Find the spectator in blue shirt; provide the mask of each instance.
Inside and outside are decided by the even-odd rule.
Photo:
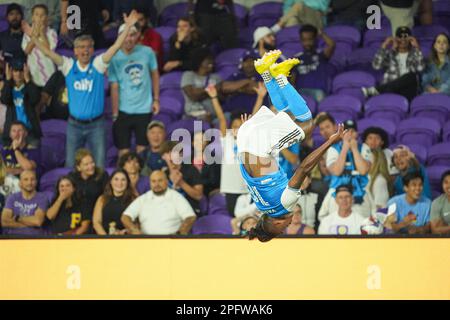
[[[147,148],[139,154],[140,158],[144,160],[144,163],[142,173],[143,175],[150,176],[151,172],[155,170],[160,170],[168,165],[166,163],[162,158],[160,153],[162,144],[166,141],[166,133],[165,126],[163,122],[157,120],[153,120],[147,127],[147,132],[146,136],[149,144]]]
[[[404,193],[404,189],[403,178],[407,173],[417,171],[422,175],[423,179],[423,192],[424,196],[430,199],[432,198],[431,188],[426,170],[424,166],[419,163],[414,154],[408,147],[403,145],[398,145],[393,151],[392,162],[396,168],[399,172],[399,175],[395,178],[394,185],[394,191],[397,196]]]
[[[96,164],[103,168],[105,163],[106,147],[105,125],[103,116],[104,108],[104,74],[107,70],[108,64],[116,53],[120,49],[132,27],[138,20],[138,15],[136,11],[132,11],[130,15],[124,17],[126,25],[124,30],[119,36],[116,41],[105,53],[93,58],[94,50],[94,41],[90,35],[79,36],[74,42],[74,51],[76,59],[61,56],[50,50],[37,38],[33,35],[32,39],[36,46],[56,64],[65,76],[69,99],[69,117],[66,138],[66,167],[73,167],[75,162],[75,152],[86,144],[93,154]]]
[[[393,197],[388,202],[387,207],[395,203],[396,207],[396,211],[395,211],[397,222],[392,224],[393,230],[398,233],[421,234],[430,233],[430,218],[431,200],[423,196],[423,176],[418,172],[410,172],[403,177],[403,181],[405,194]]]
[[[114,122],[113,128],[114,142],[120,156],[130,151],[131,143],[131,135],[134,134],[136,141],[136,152],[139,153],[143,151],[148,143],[146,137],[146,129],[151,119],[152,115],[159,113],[159,77],[158,66],[155,54],[151,48],[138,44],[140,37],[140,30],[133,26],[125,40],[122,47],[112,59],[108,71],[109,80],[111,83],[111,92],[112,110]],[[124,23],[119,29],[119,34],[123,33],[126,26]]]
[[[424,91],[430,93],[444,93],[450,95],[450,63],[449,58],[450,48],[449,44],[450,40],[447,34],[441,33],[435,39],[431,51],[431,56],[425,72],[422,76],[422,86]]]

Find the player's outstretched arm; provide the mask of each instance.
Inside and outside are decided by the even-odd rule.
[[[305,158],[297,169],[293,176],[289,181],[288,186],[295,189],[300,189],[301,186],[305,178],[309,173],[316,165],[320,160],[329,147],[339,141],[342,137],[346,131],[341,123],[338,127],[338,131],[334,134],[325,142],[318,148],[310,154]]]

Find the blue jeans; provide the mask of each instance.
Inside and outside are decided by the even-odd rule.
[[[106,147],[105,122],[103,117],[91,123],[85,124],[77,122],[70,118],[69,118],[68,122],[66,140],[66,167],[70,167],[73,168],[75,164],[75,155],[77,150],[86,146],[92,153],[95,160],[96,166],[104,168],[105,163]]]

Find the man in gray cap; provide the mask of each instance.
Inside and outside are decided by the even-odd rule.
[[[144,161],[144,167],[142,173],[145,175],[149,175],[152,171],[161,169],[167,165],[160,155],[161,146],[166,140],[166,133],[165,126],[163,122],[157,120],[153,120],[148,124],[147,129],[147,133],[148,147],[142,151],[139,155]]]

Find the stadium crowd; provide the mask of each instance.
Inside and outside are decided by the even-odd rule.
[[[336,131],[337,124],[342,122],[348,131],[340,143],[334,144],[303,184],[292,222],[284,233],[290,235],[427,234],[450,234],[450,41],[446,26],[436,24],[438,9],[450,19],[450,7],[442,1],[420,0],[292,0],[281,3],[262,2],[248,11],[231,0],[200,0],[174,4],[158,13],[152,1],[27,0],[0,5],[0,127],[1,134],[0,184],[1,235],[110,235],[141,234],[150,235],[227,234],[244,235],[256,224],[259,213],[242,178],[236,154],[236,136],[244,113],[253,114],[263,105],[271,106],[271,100],[252,63],[267,51],[282,49],[281,59],[296,57],[302,61],[289,79],[305,99],[314,115],[316,128],[312,136],[280,152],[279,163],[289,178],[307,155]],[[371,45],[366,41],[375,30],[367,30],[367,6],[380,5],[383,14],[382,26]],[[80,25],[73,30],[67,8],[73,4],[81,9]],[[352,32],[360,36],[355,43],[347,39]],[[421,38],[419,30],[434,30]],[[259,16],[256,9],[265,5],[269,5]]]

